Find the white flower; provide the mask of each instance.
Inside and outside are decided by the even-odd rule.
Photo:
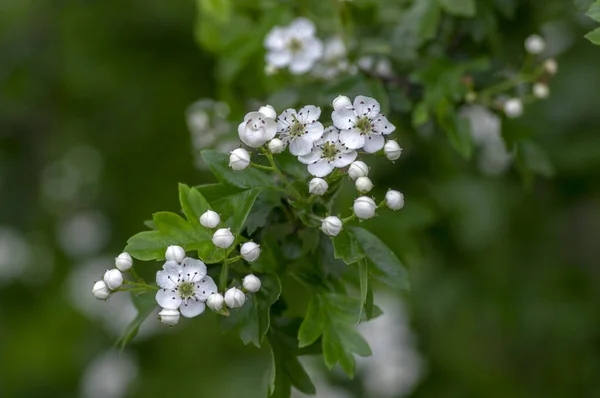
[[[366,193],[370,191],[373,187],[373,184],[371,180],[367,177],[358,177],[355,182],[355,186],[358,192],[362,193]]]
[[[264,116],[270,119],[275,120],[277,116],[277,114],[273,106],[269,105],[266,105],[259,108],[258,112],[262,113]]]
[[[116,269],[107,270],[104,275],[103,279],[105,283],[110,290],[115,290],[119,288],[122,284],[123,282],[123,277],[121,271],[115,268]]]
[[[223,307],[224,303],[224,298],[221,294],[217,293],[215,293],[210,295],[206,301],[206,305],[212,310],[216,312],[220,311]]]
[[[329,186],[327,182],[323,179],[319,178],[313,178],[309,183],[309,193],[312,194],[319,196],[323,195],[327,190]]]
[[[377,206],[373,199],[364,196],[357,198],[354,202],[353,209],[356,216],[360,219],[369,219],[374,217]]]
[[[311,175],[318,177],[323,177],[328,175],[336,168],[342,168],[347,166],[357,158],[357,151],[348,148],[341,142],[339,131],[334,127],[328,127],[321,139],[315,142],[315,145],[309,153],[303,156],[299,156],[298,159],[300,162],[308,165],[308,170]]]
[[[289,145],[290,154],[297,156],[302,155],[307,155],[313,147],[314,143],[322,137],[324,131],[324,127],[318,120],[320,116],[321,112],[320,108],[310,105],[302,108],[297,112],[291,108],[284,111],[277,119],[277,130],[280,138],[284,145]]]
[[[243,148],[238,148],[230,152],[230,157],[229,166],[235,171],[240,171],[245,169],[249,166],[250,162],[250,156],[247,150]]]
[[[275,137],[277,130],[277,126],[275,120],[260,112],[249,112],[245,117],[243,122],[238,127],[238,134],[241,141],[245,144],[253,148],[257,148],[263,145],[268,141]]]
[[[346,145],[349,149],[362,149],[368,153],[373,153],[382,149],[385,142],[384,136],[393,132],[395,128],[380,111],[380,104],[373,98],[358,95],[355,99],[352,107],[334,109],[332,116],[334,126],[341,130],[340,137],[340,141]]]
[[[362,161],[354,161],[350,166],[348,170],[348,174],[351,179],[355,180],[360,177],[364,177],[368,176],[369,172],[369,169],[367,165]]]
[[[233,244],[234,240],[234,236],[229,228],[221,228],[216,231],[213,236],[212,239],[213,244],[218,247],[224,249],[228,248]]]
[[[219,214],[211,210],[208,210],[200,216],[199,220],[201,225],[205,227],[210,229],[214,228],[218,226],[220,222],[220,218]]]
[[[231,308],[237,308],[242,307],[245,302],[246,297],[244,293],[240,290],[234,287],[226,291],[224,298],[226,305]]]
[[[240,249],[240,253],[245,260],[249,262],[252,262],[256,260],[259,256],[261,251],[259,245],[253,242],[247,242],[242,245]]]
[[[315,26],[310,20],[303,18],[298,18],[286,27],[274,26],[265,38],[264,45],[267,49],[266,60],[267,64],[277,68],[282,68],[287,66],[292,74],[302,74],[308,72],[321,57],[323,53],[323,44],[315,35]]]
[[[516,118],[521,116],[523,112],[523,104],[521,100],[517,98],[512,98],[507,100],[504,104],[503,108],[505,113],[507,117],[512,118]]]
[[[254,293],[259,291],[261,287],[261,282],[259,278],[252,274],[248,274],[250,275],[245,276],[243,280],[243,287],[249,292]]]
[[[396,160],[400,157],[401,153],[402,150],[397,142],[393,140],[389,140],[385,143],[384,147],[384,151],[385,155],[388,159],[392,161]]]
[[[544,62],[544,68],[547,73],[551,75],[555,75],[557,73],[558,67],[556,60],[552,58],[548,59]]]
[[[163,270],[158,271],[156,275],[156,282],[160,289],[156,294],[156,301],[163,308],[173,310],[179,310],[183,316],[189,318],[194,317],[202,313],[205,308],[205,302],[210,295],[217,292],[217,287],[212,278],[206,275],[206,266],[202,261],[187,257],[179,264],[173,261],[167,261],[163,266]]]
[[[280,139],[276,138],[275,138],[270,141],[269,140],[268,147],[272,154],[278,154],[284,151],[286,146]]]
[[[131,256],[126,252],[124,252],[118,255],[115,259],[115,265],[119,270],[124,272],[129,270],[132,266],[133,264],[133,260]]]
[[[163,308],[159,313],[160,321],[165,324],[171,326],[172,326],[178,323],[180,318],[180,312],[176,309],[171,309]]]
[[[332,236],[337,236],[342,229],[342,221],[337,217],[333,216],[329,216],[322,220],[321,230],[327,235]]]
[[[539,54],[543,52],[545,48],[545,42],[543,38],[537,34],[533,34],[528,37],[525,41],[525,48],[528,53],[535,55]]]
[[[404,206],[404,198],[403,194],[398,191],[394,190],[389,190],[386,194],[385,198],[388,208],[389,208],[393,210],[398,210],[403,208]]]
[[[173,261],[179,263],[184,259],[186,255],[185,251],[181,246],[171,245],[169,245],[165,253],[165,259],[168,261]]]
[[[548,98],[549,94],[549,89],[547,85],[543,83],[535,83],[533,87],[533,93],[535,97],[539,99],[543,99]]]
[[[349,69],[346,47],[342,38],[338,36],[333,36],[325,41],[324,45],[323,56],[319,63],[315,67],[312,72],[314,75],[323,79],[331,79],[335,77],[345,70]]]
[[[99,300],[104,300],[108,298],[110,294],[110,292],[106,284],[103,280],[99,280],[101,281],[96,282],[93,287],[92,292],[95,298]]]

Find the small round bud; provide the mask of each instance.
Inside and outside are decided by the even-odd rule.
[[[342,229],[342,221],[337,217],[333,216],[329,216],[322,220],[321,230],[328,236],[337,236]]]
[[[107,270],[104,275],[103,279],[105,283],[110,290],[114,290],[119,288],[122,285],[123,281],[123,277],[121,271],[115,268],[116,269]]]
[[[533,87],[533,93],[536,98],[540,99],[544,99],[548,98],[549,94],[549,88],[546,84],[542,83],[535,83]]]
[[[370,191],[373,187],[373,183],[371,181],[368,177],[360,177],[356,179],[355,184],[356,190],[361,193],[366,193]]]
[[[396,141],[392,140],[388,140],[384,146],[384,151],[385,155],[388,159],[392,161],[396,160],[400,157],[402,150],[398,143]]]
[[[555,75],[557,73],[558,67],[556,60],[552,58],[548,59],[544,62],[544,68],[547,73],[551,75]]]
[[[348,170],[348,174],[351,179],[355,180],[360,177],[364,177],[368,176],[369,172],[369,169],[365,162],[359,161],[354,161],[350,166]]]
[[[248,274],[250,275],[245,276],[243,280],[243,287],[249,292],[254,293],[259,291],[261,287],[261,280],[253,274]]]
[[[403,194],[398,191],[394,190],[389,190],[386,194],[385,198],[388,208],[389,208],[393,210],[398,210],[403,208],[404,206],[404,198]]]
[[[525,41],[525,48],[528,53],[535,55],[539,54],[543,52],[545,48],[545,42],[543,38],[537,34],[533,34],[528,37]]]
[[[240,290],[234,287],[226,291],[224,298],[226,305],[230,308],[237,308],[242,307],[245,302],[246,297],[244,293]]]
[[[105,300],[109,297],[110,293],[110,292],[106,284],[103,280],[99,280],[101,281],[96,282],[93,287],[92,292],[95,298],[99,300]]]
[[[272,119],[276,119],[277,118],[277,114],[274,108],[270,105],[266,105],[259,108],[258,112],[262,113],[265,117]]]
[[[212,239],[213,244],[218,247],[223,249],[227,249],[232,245],[234,241],[234,237],[229,228],[221,228],[216,231],[213,236]]]
[[[169,309],[163,308],[159,313],[160,321],[165,324],[171,326],[172,326],[178,323],[180,318],[180,314],[178,310],[176,309]]]
[[[271,153],[276,154],[278,154],[284,151],[285,147],[285,145],[282,140],[278,139],[279,138],[275,138],[268,142],[268,147]]]
[[[521,100],[517,98],[511,98],[505,102],[503,107],[505,113],[507,117],[512,118],[516,118],[521,116],[523,112],[523,104]]]
[[[353,209],[356,216],[360,219],[369,219],[374,217],[377,206],[373,199],[364,196],[357,198],[354,202]]]
[[[323,179],[321,178],[313,178],[309,183],[309,193],[319,196],[323,195],[328,189],[329,187],[328,183]]]
[[[182,247],[174,245],[170,245],[167,249],[165,253],[165,259],[168,261],[173,261],[177,263],[181,263],[181,261],[185,258],[186,254],[184,249]]]
[[[245,169],[249,166],[250,162],[250,155],[246,149],[242,148],[238,148],[230,152],[230,159],[229,166],[235,171],[240,171]]]
[[[208,210],[202,214],[199,219],[201,225],[205,227],[210,229],[214,228],[218,226],[220,222],[220,215],[215,212],[211,210]]]
[[[346,96],[340,95],[334,99],[332,103],[334,111],[339,111],[345,109],[349,107],[352,107],[352,103],[350,99]]]
[[[218,293],[213,293],[207,298],[206,305],[212,310],[216,312],[220,311],[223,307],[224,303],[224,296]]]
[[[132,266],[133,264],[133,260],[131,256],[126,252],[124,252],[118,255],[115,259],[115,265],[119,270],[124,272],[129,270]]]
[[[247,242],[242,245],[240,249],[240,253],[245,260],[249,262],[252,262],[256,260],[259,256],[261,251],[259,245],[253,242]]]

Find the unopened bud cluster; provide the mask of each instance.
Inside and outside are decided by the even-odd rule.
[[[128,271],[132,268],[133,260],[131,256],[128,253],[124,252],[115,257],[115,268],[107,270],[101,279],[95,283],[92,289],[92,293],[96,299],[103,300],[108,299],[111,293],[119,288],[123,285],[124,279],[122,272]]]

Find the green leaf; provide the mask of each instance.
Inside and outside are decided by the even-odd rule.
[[[198,5],[203,13],[210,17],[211,19],[216,20],[221,23],[226,23],[230,20],[232,7],[231,0],[197,0]]]
[[[596,29],[592,31],[585,35],[586,38],[594,44],[599,45],[600,45],[600,28],[596,28]]]
[[[238,193],[222,197],[210,203],[213,209],[214,210],[221,215],[221,224],[230,228],[234,234],[239,234],[242,229],[258,195],[261,193],[261,189],[251,189]]]
[[[254,261],[251,265],[252,270],[263,273],[277,273],[285,263],[281,249],[281,247],[274,236],[270,235],[263,236],[261,243],[261,254],[258,259]]]
[[[342,259],[345,263],[349,265],[357,262],[363,258],[364,256],[359,245],[355,238],[350,232],[345,229],[343,229],[338,235],[332,238],[332,241],[334,249],[334,257],[337,259]]]
[[[179,184],[179,198],[182,209],[188,221],[192,224],[199,225],[199,217],[205,212],[210,209],[210,205],[198,190],[190,187],[184,184]]]
[[[204,150],[201,154],[204,161],[209,167],[219,181],[223,183],[240,188],[266,188],[273,185],[273,178],[268,174],[255,168],[250,167],[241,171],[235,171],[229,167],[229,158],[226,154],[213,150]]]
[[[598,22],[600,22],[600,0],[598,0],[590,6],[586,13],[588,16]]]
[[[362,303],[360,312],[359,317],[359,322],[361,318],[362,320],[363,310],[367,305],[367,299],[369,291],[369,285],[368,280],[369,276],[368,269],[368,263],[366,259],[361,259],[358,263],[361,298],[361,303]],[[372,316],[372,307],[373,303],[371,299],[370,305],[370,310]],[[367,318],[370,316],[367,314]],[[372,293],[371,298],[372,300]]]
[[[408,289],[409,285],[407,272],[404,266],[390,248],[376,236],[370,232],[360,227],[351,227],[350,230],[354,235],[365,256],[370,262],[369,270],[371,275],[386,284],[394,288],[404,289]]]
[[[154,294],[149,293],[145,293],[140,295],[133,295],[132,300],[138,311],[138,313],[134,319],[125,327],[117,341],[115,342],[115,346],[122,350],[126,347],[126,346],[137,334],[141,325],[154,310],[157,306]]]
[[[471,17],[475,16],[476,12],[476,5],[475,0],[440,0],[440,3],[445,11],[453,15],[465,17]]]
[[[456,111],[450,100],[444,99],[437,104],[436,111],[436,118],[441,127],[445,132],[451,144],[465,159],[469,159],[472,154],[472,137],[470,131],[470,125],[467,119],[457,116]]]
[[[428,122],[430,118],[428,108],[425,102],[419,102],[415,107],[412,114],[412,124],[415,128],[420,126]]]
[[[248,216],[245,224],[245,228],[248,235],[253,235],[257,229],[265,226],[269,220],[269,216],[274,209],[282,205],[280,192],[275,191],[263,191],[257,198]]]
[[[545,152],[541,148],[531,141],[521,141],[517,143],[517,163],[525,179],[525,184],[529,186],[532,182],[534,173],[549,178],[553,176],[555,171],[553,165]]]

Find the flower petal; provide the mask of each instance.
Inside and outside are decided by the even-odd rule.
[[[370,134],[365,141],[365,143],[363,147],[363,150],[367,153],[372,153],[376,152],[380,150],[384,147],[385,143],[385,139],[383,135],[377,134]]]
[[[306,155],[310,153],[314,145],[314,141],[304,136],[300,136],[291,140],[289,144],[289,150],[292,155],[297,156]]]
[[[380,113],[380,106],[379,102],[374,99],[370,97],[362,96],[357,96],[355,99],[353,104],[355,109],[358,116],[367,116],[368,118],[372,118],[376,116]]]
[[[352,149],[358,149],[362,148],[365,143],[365,136],[361,135],[359,131],[355,129],[351,129],[349,130],[343,130],[340,134],[339,138],[340,142],[344,144],[347,148]]]
[[[298,156],[298,160],[302,163],[308,165],[317,162],[322,156],[322,151],[319,147],[314,147],[310,153],[306,155],[300,156]]]
[[[266,63],[270,64],[278,68],[283,67],[290,64],[292,57],[292,53],[287,49],[282,49],[280,50],[274,50],[270,51],[266,54],[265,59]]]
[[[302,136],[314,143],[315,142],[321,138],[324,132],[324,128],[322,124],[319,121],[305,125],[305,134]]]
[[[175,289],[178,285],[179,272],[169,272],[164,270],[162,271],[157,271],[156,278],[156,282],[158,286],[162,289]]]
[[[188,298],[187,302],[182,303],[179,309],[181,315],[185,317],[190,318],[197,316],[204,312],[206,307],[205,303],[199,300],[189,299]]]
[[[342,168],[347,166],[351,164],[357,157],[357,152],[355,151],[350,151],[348,152],[339,154],[337,158],[336,158],[334,162],[334,166],[338,168]]]
[[[335,167],[334,167],[333,163],[325,159],[322,159],[317,162],[308,166],[308,170],[310,174],[316,177],[324,177],[328,175],[333,171]]]
[[[196,297],[201,301],[205,301],[210,295],[218,292],[218,288],[215,282],[210,276],[207,276],[195,284],[194,290]]]
[[[324,130],[325,131],[322,138],[324,142],[337,142],[339,138],[339,131],[336,127],[332,126],[331,126]]]
[[[171,309],[178,309],[182,301],[176,293],[176,290],[172,289],[161,289],[156,293],[155,297],[157,302],[162,308]]]
[[[312,21],[308,20],[310,19],[300,17],[295,19],[288,27],[290,34],[295,37],[302,38],[314,36],[316,28]]]
[[[312,105],[308,105],[301,108],[298,112],[298,119],[301,123],[305,123],[307,124],[315,122],[319,119],[321,112],[320,108]]]
[[[341,130],[346,130],[351,128],[355,126],[356,120],[356,115],[353,108],[346,108],[337,111],[333,111],[331,116],[334,126]]]
[[[187,257],[182,260],[182,273],[184,280],[194,282],[198,281],[206,276],[207,272],[207,267],[202,261],[188,257]]]
[[[286,42],[288,38],[287,29],[279,26],[274,26],[269,32],[266,36],[264,40],[264,46],[269,49],[281,49],[285,48]]]
[[[290,126],[297,118],[297,114],[295,110],[291,108],[289,108],[285,110],[278,116],[277,121],[277,130],[280,132],[284,130],[287,130]]]
[[[263,138],[267,139],[265,140],[270,140],[274,138],[277,132],[277,123],[274,119],[267,118],[263,127],[264,133]]]
[[[289,69],[291,73],[296,75],[303,74],[309,71],[315,63],[317,61],[313,57],[306,55],[303,53],[299,53],[294,55],[289,64]]]
[[[396,127],[388,121],[388,119],[383,115],[378,115],[372,122],[373,130],[378,133],[382,134],[387,135],[395,131]]]

